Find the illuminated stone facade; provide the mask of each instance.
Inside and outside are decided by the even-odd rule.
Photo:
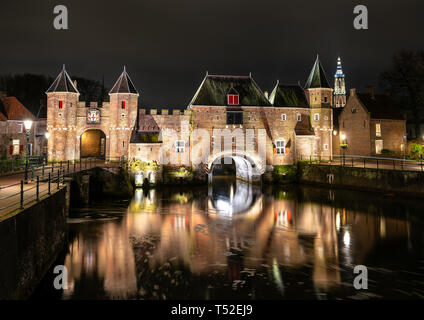
[[[48,152],[49,160],[72,160],[94,155],[83,148],[87,135],[81,140],[82,135],[89,130],[99,130],[104,134],[90,135],[102,137],[96,146],[91,140],[92,149],[99,150],[98,155],[107,158],[118,158],[123,156],[131,160],[154,161],[161,167],[190,167],[200,176],[210,173],[215,161],[228,157],[235,161],[240,178],[251,181],[260,178],[264,173],[273,171],[273,166],[293,164],[299,157],[330,157],[332,149],[332,116],[333,90],[329,85],[318,57],[304,88],[297,84],[287,84],[277,83],[269,96],[260,89],[251,76],[238,76],[206,75],[186,110],[151,109],[138,109],[138,93],[125,68],[110,92],[110,102],[104,102],[100,108],[93,102],[87,108],[85,102],[79,101],[79,92],[64,68],[47,92],[48,100],[48,113],[47,128],[50,133]]]
[[[105,135],[105,141],[98,141],[104,149],[104,156],[108,158],[117,158],[128,155],[130,135],[136,124],[139,95],[131,81],[125,69],[120,76],[109,94],[111,102],[104,102],[100,108],[96,103],[91,103],[87,108],[85,102],[79,101],[79,93],[76,86],[71,80],[64,67],[47,92],[47,129],[50,134],[48,145],[48,161],[62,161],[80,159],[81,137],[86,130],[100,130]],[[100,117],[97,124],[88,117],[91,111],[100,112]]]

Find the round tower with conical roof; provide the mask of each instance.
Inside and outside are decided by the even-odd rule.
[[[46,92],[47,96],[47,130],[50,135],[48,141],[48,161],[58,161],[73,160],[77,157],[75,153],[77,141],[75,132],[77,124],[76,120],[78,103],[80,93],[72,81],[63,64],[63,68],[52,84]]]
[[[110,99],[109,121],[110,125],[110,139],[109,143],[110,147],[109,156],[118,158],[122,156],[128,156],[129,144],[132,131],[135,127],[137,119],[138,103],[139,94],[126,70],[125,66],[124,69],[112,88],[109,93]]]
[[[316,59],[305,86],[305,91],[311,110],[311,123],[317,139],[317,143],[311,156],[316,157],[330,158],[332,154],[332,145],[333,115],[332,108],[333,90],[328,81],[323,67],[317,54]]]

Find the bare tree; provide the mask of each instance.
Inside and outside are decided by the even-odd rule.
[[[412,51],[402,50],[394,55],[391,69],[382,73],[380,76],[382,84],[390,93],[399,107],[406,111],[410,112],[411,116],[408,120],[415,125],[416,136],[421,136],[420,129],[421,116],[424,111],[424,50]]]

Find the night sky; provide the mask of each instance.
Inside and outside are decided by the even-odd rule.
[[[335,73],[337,54],[341,55],[347,86],[361,88],[370,84],[378,84],[378,74],[390,66],[393,53],[402,49],[424,49],[424,18],[424,1],[415,0],[355,1],[345,0],[297,1],[273,0],[122,0],[117,1],[57,0],[2,0],[0,8],[1,43],[0,48],[0,74],[37,73],[55,77],[65,62],[69,74],[101,81],[103,75],[106,86],[111,87],[125,65],[141,95],[141,104],[149,106],[187,106],[207,71],[211,74],[228,74],[247,75],[250,71],[262,90],[271,90],[278,78],[282,82],[305,82],[318,52],[331,84]],[[69,12],[69,30],[56,31],[53,27],[53,7],[60,4],[67,5]],[[353,8],[359,4],[367,5],[369,12],[369,29],[358,31],[353,28]]]

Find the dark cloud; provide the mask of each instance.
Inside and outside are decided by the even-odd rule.
[[[424,39],[421,34],[424,29],[424,20],[419,16],[424,8],[423,1],[405,0],[367,1],[333,0],[309,1],[259,0],[255,1],[237,0],[143,0],[97,1],[78,0],[66,1],[2,0],[0,14],[1,38],[0,73],[41,73],[55,77],[64,62],[70,74],[101,80],[103,74],[107,85],[111,86],[125,64],[142,96],[143,104],[159,106],[178,106],[187,104],[197,88],[206,71],[219,74],[247,74],[251,72],[263,90],[271,89],[276,80],[304,83],[316,56],[318,52],[330,79],[334,74],[337,54],[341,54],[348,86],[359,87],[377,82],[379,73],[389,67],[393,53],[403,48],[414,49],[423,48]],[[59,4],[67,5],[69,12],[69,31],[57,31],[53,29],[53,7]],[[366,4],[369,10],[369,30],[357,31],[353,29],[353,7],[358,4]]]

